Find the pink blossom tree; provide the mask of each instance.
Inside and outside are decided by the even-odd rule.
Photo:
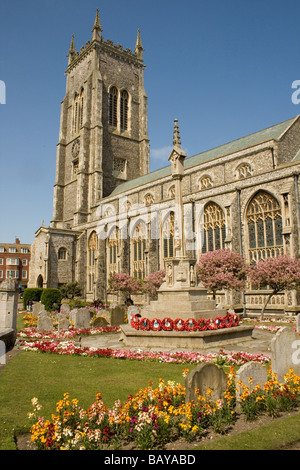
[[[163,282],[165,277],[165,269],[162,269],[149,274],[147,278],[146,278],[143,286],[143,290],[148,293],[152,296],[156,295],[157,291]]]
[[[130,297],[130,295],[137,293],[141,290],[141,283],[136,279],[130,276],[126,273],[114,273],[110,276],[109,281],[109,285],[111,289],[115,291],[122,292],[126,298]]]
[[[218,249],[220,250],[210,251],[200,256],[198,264],[196,266],[196,272],[199,279],[205,287],[211,291],[215,300],[217,290],[222,289],[244,289],[246,280],[249,271],[249,267],[243,257],[239,253],[226,249]]]
[[[254,266],[250,272],[249,278],[255,287],[269,286],[271,290],[270,294],[267,297],[261,312],[261,321],[263,318],[266,307],[272,296],[286,289],[291,290],[300,288],[300,259],[292,258],[286,255],[282,255],[275,258],[270,258],[260,261]]]

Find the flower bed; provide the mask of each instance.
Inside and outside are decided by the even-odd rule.
[[[22,339],[26,338],[35,339],[56,339],[60,340],[69,339],[73,339],[77,336],[82,335],[93,335],[120,331],[120,327],[112,327],[108,326],[106,327],[90,328],[78,329],[73,327],[66,330],[60,330],[54,329],[47,331],[39,330],[35,327],[28,327],[21,330],[18,334],[18,338]]]
[[[70,399],[69,393],[65,393],[63,399],[57,403],[55,412],[51,414],[51,421],[40,415],[41,407],[37,398],[32,398],[33,412],[28,415],[33,423],[31,427],[31,440],[39,450],[91,450],[119,448],[129,443],[133,444],[137,449],[145,449],[162,448],[165,444],[181,438],[191,441],[199,439],[211,428],[218,433],[224,433],[228,426],[233,426],[238,416],[236,411],[237,387],[244,390],[239,399],[241,410],[247,420],[251,420],[264,413],[273,417],[284,411],[295,409],[300,404],[300,377],[295,375],[290,371],[285,377],[284,383],[278,383],[275,375],[269,372],[269,378],[262,388],[257,385],[251,393],[246,384],[236,383],[234,372],[232,367],[227,376],[227,388],[222,399],[215,401],[211,399],[211,390],[207,390],[205,396],[198,395],[198,399],[192,402],[185,402],[185,387],[170,381],[166,384],[161,378],[158,386],[153,388],[151,383],[145,388],[138,391],[135,396],[129,396],[124,404],[117,400],[112,408],[107,408],[102,400],[100,392],[96,396],[96,401],[86,410],[80,407],[77,399]],[[188,371],[184,370],[184,377]]]
[[[70,341],[28,341],[20,340],[19,345],[26,351],[33,351],[63,355],[99,357],[106,357],[120,359],[158,361],[164,363],[179,363],[183,364],[188,363],[198,364],[202,362],[211,362],[219,364],[234,365],[241,365],[252,360],[259,363],[268,363],[271,357],[261,354],[254,354],[239,352],[233,352],[227,353],[221,349],[216,353],[201,354],[196,352],[184,351],[170,352],[144,351],[140,349],[135,350],[121,349],[86,347],[81,347],[76,345]]]
[[[131,320],[131,327],[132,327],[138,330],[149,331],[158,331],[162,330],[167,331],[198,331],[215,330],[223,328],[228,328],[239,325],[239,317],[235,314],[228,313],[222,317],[218,316],[213,319],[211,318],[206,319],[202,317],[198,320],[191,318],[185,320],[178,318],[173,320],[167,316],[161,320],[157,318],[150,321],[147,317],[140,318],[138,315],[134,315]]]

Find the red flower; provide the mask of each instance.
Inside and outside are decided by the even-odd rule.
[[[174,320],[173,325],[174,330],[179,331],[184,331],[185,329],[185,321],[181,319],[178,318]]]

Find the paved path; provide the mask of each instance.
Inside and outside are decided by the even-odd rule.
[[[276,334],[254,328],[252,338],[235,344],[229,344],[221,348],[226,352],[247,352],[253,354],[262,354],[270,356],[271,352],[270,345],[272,340]],[[133,350],[136,349],[171,352],[176,351],[188,351],[184,348],[143,348],[142,344],[140,348],[126,347],[120,339],[120,335],[117,333],[110,333],[108,334],[104,334],[92,336],[81,336],[81,346],[87,347],[121,349],[129,349]],[[192,350],[205,354],[209,352],[219,352],[220,347],[215,348]]]

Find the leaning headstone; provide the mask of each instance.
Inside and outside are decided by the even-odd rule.
[[[65,316],[67,315],[62,314],[58,314],[58,330],[65,330],[69,329],[70,324],[69,319]]]
[[[280,328],[271,342],[271,360],[272,372],[276,374],[278,382],[283,382],[285,374],[289,373],[289,369],[292,369],[296,375],[300,375],[300,335],[293,328],[289,327]]]
[[[243,391],[241,387],[239,387],[238,382],[241,381],[243,385],[249,387],[250,393],[254,389],[257,384],[262,388],[268,379],[268,371],[266,366],[262,364],[251,361],[241,366],[236,373],[236,383],[237,389],[236,394],[237,408],[239,408],[239,398]],[[249,383],[249,378],[253,379]]]
[[[90,325],[91,315],[89,310],[85,308],[80,308],[75,312],[74,316],[75,328],[80,329],[86,328],[90,328]]]
[[[108,325],[108,321],[103,317],[100,316],[96,317],[93,321],[93,327],[97,328],[106,327]]]
[[[53,329],[53,322],[52,318],[48,315],[46,315],[42,312],[38,317],[37,329],[40,330],[48,330],[46,331]]]
[[[198,396],[195,391],[195,389],[198,389],[201,396],[206,396],[207,390],[210,388],[211,392],[210,399],[215,400],[222,399],[227,386],[227,377],[223,369],[214,364],[208,363],[202,363],[194,369],[190,371],[186,378],[185,386],[186,390],[186,403],[192,401],[196,401]]]

